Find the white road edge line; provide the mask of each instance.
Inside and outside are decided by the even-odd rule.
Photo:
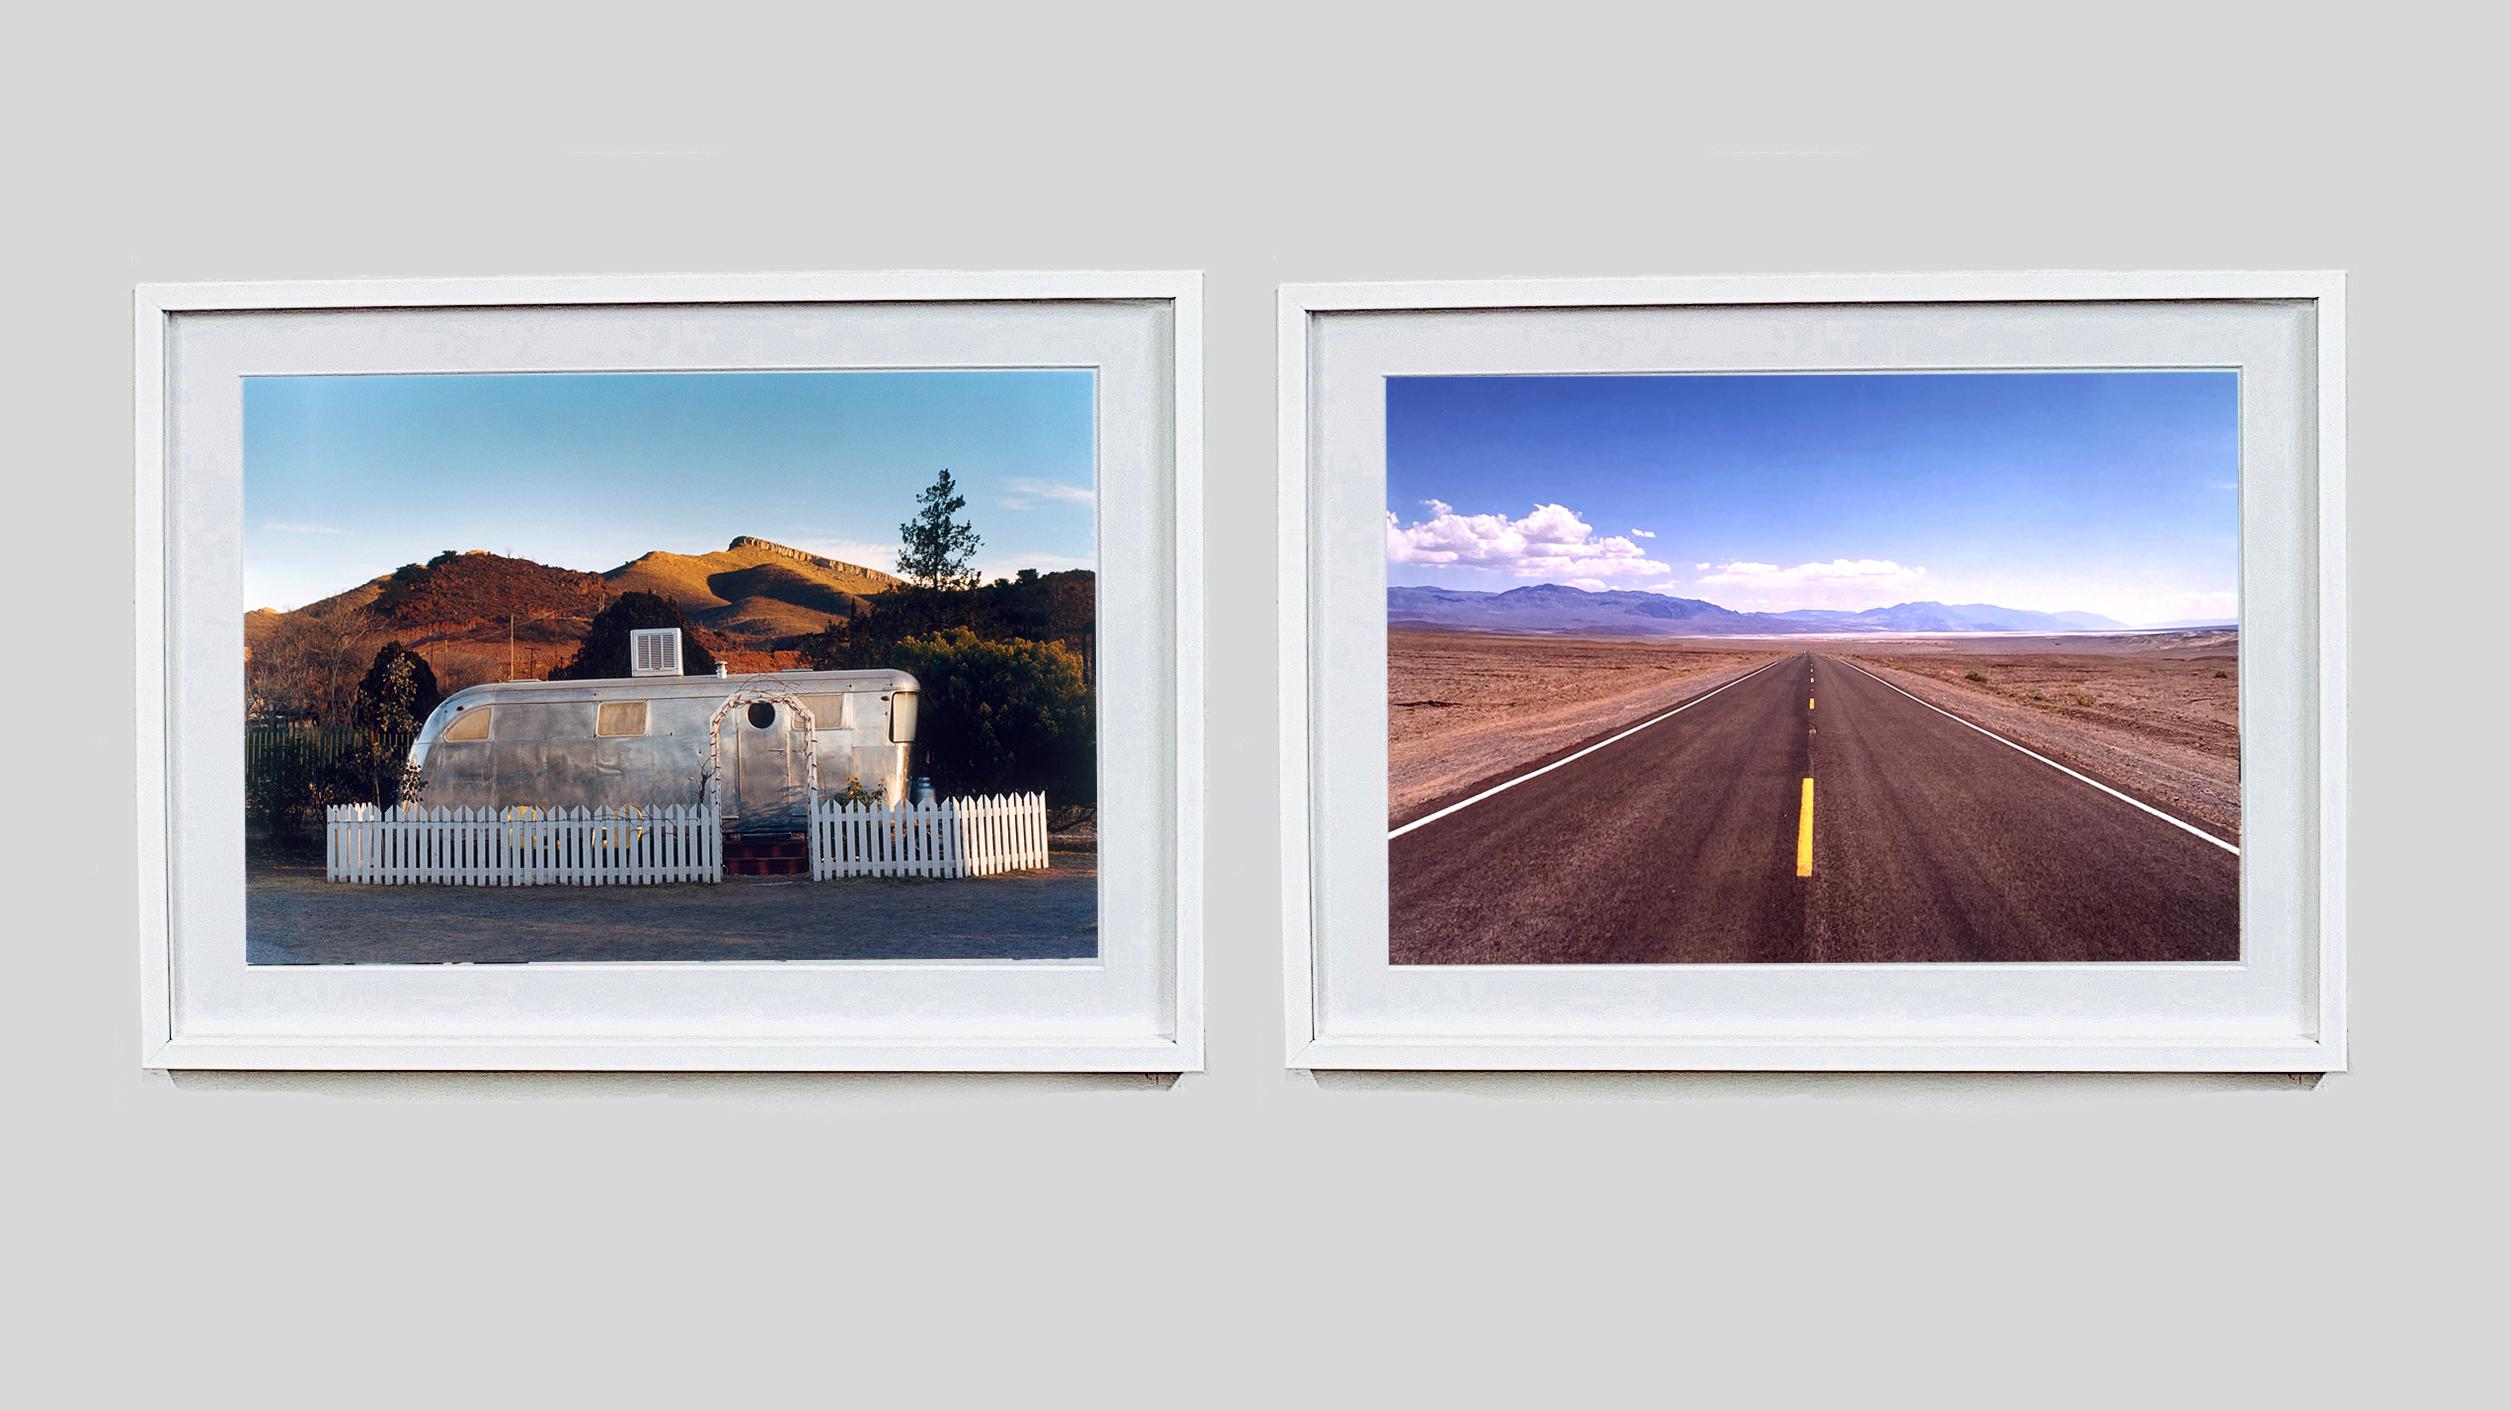
[[[1659,715],[1553,762],[1501,783],[1463,800],[1389,831],[1387,835],[1390,842],[1410,832],[1460,811],[1627,738],[1688,709],[1789,659],[1784,655]]]
[[[2241,848],[2172,815],[2085,775],[2014,741],[1937,706],[1853,663],[1842,660],[1844,664],[1929,709],[2139,809],[2238,857]]]

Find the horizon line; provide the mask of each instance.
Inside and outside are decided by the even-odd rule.
[[[1952,602],[1939,598],[1908,598],[1860,608],[1809,606],[1767,609],[1735,608],[1708,598],[1646,588],[1620,587],[1586,588],[1573,583],[1547,580],[1498,589],[1451,586],[1433,583],[1387,583],[1388,591],[1407,589],[1439,591],[1493,597],[1536,588],[1555,588],[1592,596],[1619,594],[1697,603],[1740,616],[1781,617],[1801,613],[1853,616],[1905,607],[1980,607],[2009,612],[2029,612],[2046,616],[2091,616],[2131,629],[2160,629],[2201,626],[2238,626],[2238,611],[2219,617],[2202,614],[2163,621],[2134,622],[2082,608],[2053,609],[2020,607],[1990,601]],[[2098,632],[2108,628],[2068,628],[2067,630]]]

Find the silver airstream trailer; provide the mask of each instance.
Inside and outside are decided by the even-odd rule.
[[[420,799],[428,807],[638,807],[707,801],[710,769],[721,773],[716,796],[726,831],[741,834],[800,834],[812,768],[824,796],[844,791],[850,777],[867,793],[893,805],[905,799],[916,718],[917,681],[902,670],[788,671],[732,678],[679,675],[675,640],[667,653],[670,670],[612,679],[498,682],[460,690],[436,706],[414,741],[408,759],[424,781]],[[641,640],[636,647],[641,667],[651,655]]]

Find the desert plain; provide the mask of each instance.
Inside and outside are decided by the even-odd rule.
[[[1547,761],[1736,678],[1777,656],[1776,648],[1718,642],[1508,635],[1397,628],[1389,631],[1389,820],[1397,826],[1476,788]]]
[[[2238,635],[2229,629],[2103,634],[2005,634],[1954,636],[1808,635],[1762,638],[1601,638],[1397,629],[1389,632],[1389,824],[1394,827],[1677,706],[1786,655],[1809,652],[1840,658],[1925,701],[2237,843],[2239,836]]]

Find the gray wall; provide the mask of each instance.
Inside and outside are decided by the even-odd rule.
[[[6,457],[18,663],[60,684],[6,708],[67,745],[16,756],[5,977],[11,1375],[45,1403],[897,1402],[918,1391],[1036,1400],[1344,1400],[1846,1399],[2432,1401],[2474,1369],[2473,1340],[2498,1334],[2500,1097],[2487,1085],[2506,977],[2499,909],[2473,903],[2500,843],[2497,652],[2465,626],[2500,615],[2503,456],[2497,43],[2376,6],[2337,31],[2290,15],[2263,31],[2178,7],[1918,20],[1909,6],[1749,20],[1559,6],[1393,22],[1248,5],[1107,26],[1055,5],[997,22],[953,6],[918,24],[813,9],[769,20],[698,6],[560,20],[409,6],[266,23],[221,6],[158,19],[61,6],[20,20],[7,67]],[[2315,1091],[2273,1080],[1305,1080],[1279,1071],[1271,736],[1272,287],[1282,279],[2032,267],[2345,267],[2354,271],[2356,1064]],[[128,286],[141,280],[894,267],[1200,267],[1210,270],[1212,1072],[1177,1083],[904,1079],[183,1078],[136,1070],[133,873],[122,852],[129,773]]]

